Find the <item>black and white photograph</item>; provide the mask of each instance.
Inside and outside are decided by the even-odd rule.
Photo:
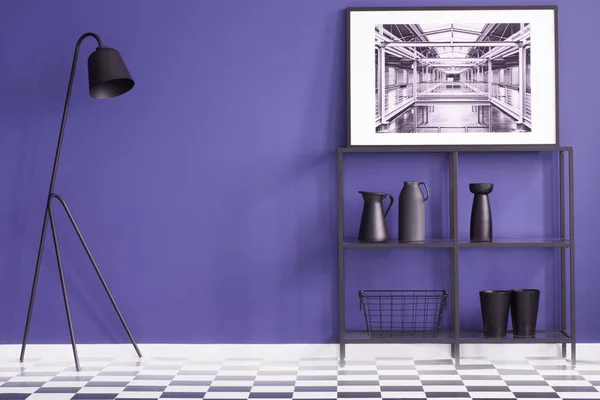
[[[550,8],[538,9],[496,10],[429,10],[391,11],[349,10],[350,53],[349,51],[350,103],[349,145],[424,145],[557,144],[556,105],[555,9]]]

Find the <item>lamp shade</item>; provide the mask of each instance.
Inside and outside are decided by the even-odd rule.
[[[91,97],[98,99],[104,99],[116,97],[129,91],[134,86],[134,82],[121,56],[118,51],[112,48],[101,46],[96,49],[88,58],[88,69],[89,91]]]

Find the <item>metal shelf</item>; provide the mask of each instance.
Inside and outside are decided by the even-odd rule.
[[[571,337],[563,331],[559,330],[537,330],[535,338],[516,338],[512,336],[512,331],[507,331],[507,336],[504,338],[486,338],[483,336],[483,332],[479,331],[469,332],[461,332],[461,335],[459,339],[460,343],[539,343],[554,344],[571,343]]]
[[[462,248],[499,248],[497,247],[506,248],[517,248],[521,247],[530,248],[559,248],[570,247],[571,244],[569,240],[554,238],[544,238],[540,239],[504,239],[494,240],[491,242],[470,242],[469,240],[459,241],[458,246]]]
[[[474,152],[561,152],[559,151],[568,152],[572,151],[572,147],[565,146],[545,145],[502,145],[484,146],[472,145],[450,146],[441,146],[431,145],[429,146],[354,146],[337,149],[343,153],[426,153],[430,152],[437,153]]]
[[[567,239],[551,238],[529,239],[518,238],[518,239],[496,239],[491,242],[472,242],[469,240],[460,240],[456,246],[460,248],[567,248],[571,246],[571,242]],[[455,246],[454,242],[450,239],[428,239],[423,242],[400,242],[395,239],[391,239],[385,242],[377,243],[373,243],[361,242],[356,239],[350,238],[345,238],[343,244],[344,248],[451,248]]]
[[[432,337],[426,337],[419,335],[410,336],[410,334],[398,332],[388,332],[380,333],[372,332],[370,335],[368,331],[358,330],[350,330],[345,332],[345,337],[344,341],[347,343],[434,343],[453,344],[455,341],[453,333],[448,331],[439,332],[438,336]]]
[[[338,293],[340,344],[340,364],[344,366],[345,360],[346,343],[443,343],[450,344],[456,365],[460,365],[460,345],[470,343],[553,343],[562,344],[562,356],[566,358],[567,344],[570,344],[571,364],[576,364],[575,307],[574,216],[574,191],[573,184],[574,170],[573,148],[562,146],[538,146],[519,145],[511,146],[358,146],[339,148],[337,153],[338,207]],[[431,153],[434,152],[448,154],[450,224],[448,238],[434,238],[418,243],[406,243],[391,239],[384,243],[360,243],[357,239],[344,237],[343,156],[349,153]],[[370,335],[365,331],[346,331],[345,312],[345,250],[358,248],[448,248],[450,261],[450,294],[451,332],[442,332],[436,337],[415,337],[396,335]],[[560,231],[557,238],[497,238],[493,242],[475,243],[459,237],[458,226],[458,154],[462,152],[546,152],[558,152],[559,158],[559,213]],[[560,330],[546,331],[538,331],[535,338],[513,338],[510,334],[505,338],[484,338],[481,331],[469,332],[460,330],[459,289],[459,251],[470,248],[554,248],[560,250],[560,301],[561,307]],[[568,156],[568,165],[565,161],[565,152]],[[569,295],[569,300],[567,305],[567,291]]]
[[[348,238],[344,240],[343,246],[346,248],[451,248],[454,246],[454,242],[449,239],[428,239],[424,242],[399,242],[395,239],[391,239],[386,242],[378,243],[364,243],[360,242],[356,239],[350,239]]]
[[[401,332],[374,332],[370,333],[363,330],[349,330],[345,332],[344,339],[345,343],[376,343],[409,344],[417,343],[426,344],[438,343],[447,344],[452,344],[456,341],[463,344],[504,343],[530,343],[553,344],[570,343],[572,339],[566,332],[559,330],[537,330],[535,338],[516,338],[512,336],[513,331],[509,330],[505,338],[485,338],[482,331],[462,331],[457,341],[452,331],[441,331],[437,336],[412,335]]]

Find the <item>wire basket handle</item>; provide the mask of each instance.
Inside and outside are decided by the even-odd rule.
[[[359,310],[362,311],[363,309],[363,300],[362,296],[363,294],[363,290],[359,290],[358,292],[359,302]]]

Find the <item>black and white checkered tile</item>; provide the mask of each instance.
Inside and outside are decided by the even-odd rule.
[[[302,359],[298,361],[273,361],[258,359],[231,359],[220,361],[168,358],[156,358],[150,360],[82,359],[82,371],[76,372],[70,361],[30,360],[22,364],[11,360],[0,360],[0,399],[20,400],[115,399],[417,399],[421,398],[444,399],[462,398],[485,399],[600,399],[600,363],[580,363],[573,369],[565,360],[550,358],[534,358],[512,361],[494,361],[464,358],[457,368],[451,360],[419,360],[392,358],[380,358],[363,361],[349,361],[345,367],[339,368],[335,359],[323,358]]]

